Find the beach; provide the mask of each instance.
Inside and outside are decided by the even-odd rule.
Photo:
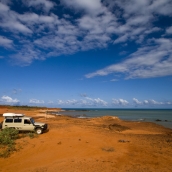
[[[32,116],[35,120],[35,121],[48,123],[49,131],[38,136],[39,137],[32,138],[26,137],[18,139],[16,145],[18,148],[9,158],[0,158],[0,172],[10,172],[14,171],[19,172],[55,172],[59,171],[70,172],[74,171],[79,172],[83,171],[88,172],[112,172],[119,171],[138,172],[138,171],[149,172],[155,171],[162,172],[171,172],[172,156],[172,129],[166,128],[160,125],[151,122],[131,121],[126,121],[114,116],[106,116],[91,118],[77,118],[61,115],[53,115],[47,114],[45,109],[25,109],[1,107],[0,110],[0,123],[3,119],[2,114],[7,112],[22,113],[28,116]]]
[[[75,117],[85,118],[90,118],[106,116],[115,116],[123,120],[128,121],[134,121],[151,122],[156,123],[163,126],[167,128],[171,128],[172,130],[172,109],[141,109],[137,108],[133,109],[126,109],[128,108],[118,109],[100,108],[70,108],[72,109],[66,108],[65,110],[65,108],[60,111],[60,114],[65,115],[69,115]]]

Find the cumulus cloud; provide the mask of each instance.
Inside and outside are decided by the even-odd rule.
[[[65,100],[67,101],[62,100],[58,100],[57,104],[62,105],[74,105],[78,104],[78,101],[74,99],[70,100]]]
[[[107,106],[108,103],[105,101],[99,98],[94,99],[92,98],[86,97],[86,100],[88,100],[88,103],[94,106],[100,105],[103,106]]]
[[[0,21],[1,19],[0,27],[3,27],[1,28],[6,29],[12,32],[20,32],[24,34],[28,34],[33,32],[25,25],[21,23],[18,19],[19,14],[14,11],[10,10],[10,9],[7,5],[0,2]]]
[[[85,106],[98,107],[103,106],[107,106],[108,104],[107,102],[99,98],[95,98],[95,99],[85,96],[87,97],[81,96],[85,99],[75,100],[76,99],[67,100],[58,100],[57,104],[62,105],[66,105],[70,106],[70,105]]]
[[[162,105],[167,103],[163,102],[158,102],[152,99],[150,100],[145,100],[144,99],[143,104],[148,105]]]
[[[22,0],[24,4],[25,4],[29,7],[34,7],[39,9],[43,9],[45,12],[49,12],[51,8],[52,9],[53,8],[55,4],[51,1],[47,0]]]
[[[129,104],[130,103],[126,100],[122,99],[112,99],[112,104],[115,105],[120,105],[125,106]]]
[[[133,97],[133,101],[134,105],[139,106],[143,106],[141,107],[146,106],[151,106],[149,107],[156,105],[161,105],[159,106],[164,105],[171,105],[172,103],[172,102],[168,101],[160,102],[153,99],[140,101],[138,99],[134,98]]]
[[[114,13],[120,18],[124,19],[125,22],[117,26],[115,32],[117,33],[118,37],[114,42],[115,44],[125,42],[129,40],[134,40],[139,43],[143,42],[143,41],[147,34],[149,34],[152,32],[156,32],[160,30],[160,28],[152,29],[154,28],[152,24],[154,20],[158,20],[154,14],[156,14],[167,15],[167,16],[171,15],[171,11],[169,9],[171,8],[172,4],[170,0],[166,1],[158,1],[160,3],[157,3],[157,1],[153,1],[152,2],[148,0],[144,1],[130,0],[132,1],[115,1],[107,0],[103,2],[109,7],[109,9],[116,11]],[[166,11],[164,10],[167,9],[166,14],[161,11]]]
[[[74,99],[66,100],[58,100],[57,103],[58,105],[64,107],[62,106],[67,106],[67,107],[71,106],[78,107],[111,107],[109,106],[115,107],[113,106],[122,107],[156,107],[163,107],[161,106],[169,107],[167,106],[172,105],[172,102],[170,101],[162,101],[164,102],[157,101],[153,99],[150,99],[141,101],[136,98],[133,98],[132,101],[128,101],[122,98],[118,99],[112,99],[112,102],[110,103],[99,98],[91,98],[86,96],[85,98],[83,95],[83,99],[78,100]]]
[[[126,74],[126,78],[135,78],[139,77],[143,78],[148,77],[171,75],[171,55],[171,39],[162,36],[165,35],[169,36],[171,33],[171,26],[164,29],[157,26],[154,21],[159,21],[158,16],[164,17],[162,16],[172,17],[172,0],[152,0],[154,1],[147,0],[143,1],[133,0],[129,1],[107,0],[102,1],[100,0],[69,0],[61,0],[58,5],[56,1],[50,0],[19,0],[16,2],[20,4],[23,11],[21,12],[13,7],[14,2],[1,0],[0,5],[0,27],[4,35],[8,32],[9,38],[0,36],[0,46],[8,48],[13,46],[14,50],[9,57],[13,64],[24,66],[29,65],[35,60],[44,60],[50,57],[76,53],[79,51],[87,51],[93,49],[100,49],[108,47],[108,45],[125,44],[129,41],[142,46],[132,54],[127,57],[129,59],[118,64],[112,65],[86,75],[87,79],[99,75],[104,76],[111,73],[120,72]],[[156,32],[158,36],[152,40],[148,40],[148,35]],[[147,62],[154,60],[155,64],[151,65],[141,64],[143,60]],[[164,44],[159,42],[166,39],[166,47],[162,45]],[[159,66],[163,72],[161,74],[156,70]],[[157,54],[158,63],[154,59]],[[12,44],[15,40],[15,46]],[[56,12],[60,10],[60,14]],[[163,57],[167,57],[167,59],[163,59]]]
[[[79,10],[85,10],[85,12],[93,14],[98,14],[103,12],[102,9],[103,11],[103,7],[100,0],[93,0],[95,1],[89,0],[81,0],[83,1],[77,0],[62,0],[64,1],[60,1],[69,7],[72,8]]]
[[[1,97],[1,99],[3,103],[7,103],[12,104],[10,103],[14,104],[18,104],[20,101],[18,99],[14,99],[8,96],[5,95]]]
[[[162,29],[157,27],[153,26],[153,21],[158,19],[154,14],[165,16],[172,16],[171,7],[172,9],[172,1],[168,0],[163,1],[159,0],[155,1],[139,1],[135,0],[129,1],[114,1],[108,0],[103,2],[111,9],[115,10],[116,16],[120,15],[125,21],[124,23],[116,25],[114,32],[118,37],[114,40],[114,44],[124,43],[128,41],[134,41],[137,43],[143,43],[143,42],[148,34],[154,33],[162,31]],[[172,40],[168,38],[155,38],[151,40],[147,39],[146,43],[134,53],[127,57],[127,60],[120,62],[122,63],[115,64],[85,75],[88,79],[97,76],[105,76],[114,73],[121,73],[125,75],[125,79],[138,78],[142,78],[159,77],[163,76],[172,75],[172,59],[171,54],[172,44]],[[171,26],[165,30],[167,34],[171,34]],[[125,10],[122,13],[120,9]]]
[[[34,99],[30,99],[29,102],[31,104],[44,104],[44,101],[42,100]]]
[[[134,98],[133,97],[133,102],[137,105],[141,105],[143,103],[138,100],[139,99]]]

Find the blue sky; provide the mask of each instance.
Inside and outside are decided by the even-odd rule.
[[[125,0],[121,1],[115,0],[30,0],[0,0],[0,82],[0,104],[57,107],[83,108],[87,107],[92,108],[172,108],[172,0]]]

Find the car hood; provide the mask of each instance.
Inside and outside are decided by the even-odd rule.
[[[46,123],[36,122],[35,121],[34,125],[38,125],[41,126],[45,124]]]

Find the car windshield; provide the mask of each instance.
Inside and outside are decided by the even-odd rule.
[[[30,120],[32,123],[33,125],[35,122],[33,118],[32,117]]]

